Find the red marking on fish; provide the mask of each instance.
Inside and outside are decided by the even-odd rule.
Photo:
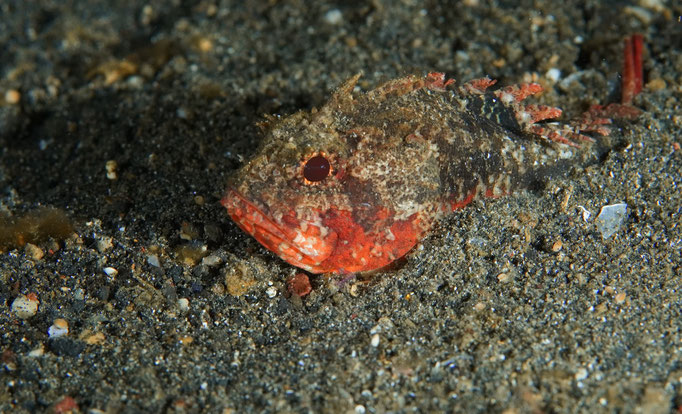
[[[538,123],[561,116],[560,108],[523,104],[525,99],[543,90],[536,82],[491,90],[496,81],[486,78],[470,81],[458,87],[441,73],[433,72],[424,77],[408,76],[390,81],[364,94],[352,96],[359,74],[346,81],[319,110],[298,113],[272,122],[257,154],[232,177],[228,192],[221,202],[237,225],[288,263],[314,273],[349,273],[373,270],[386,266],[407,253],[418,243],[441,217],[480,198],[496,198],[541,180],[571,163],[595,159],[594,140],[588,133],[604,136],[610,134],[608,115],[628,112],[626,106],[594,108],[572,124]],[[624,94],[630,101],[641,89],[641,45],[635,37],[628,48],[630,69]]]

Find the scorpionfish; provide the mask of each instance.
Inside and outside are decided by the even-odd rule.
[[[608,119],[588,114],[570,125],[538,122],[558,117],[562,111],[557,108],[523,103],[524,98],[543,90],[539,84],[531,83],[491,90],[494,82],[486,77],[457,86],[440,72],[423,76],[408,76],[389,81],[366,93],[352,96],[359,74],[341,85],[325,105],[309,112],[303,111],[272,121],[259,150],[231,179],[227,193],[221,201],[236,224],[267,248],[289,263],[312,273],[354,273],[382,268],[408,253],[427,233],[441,217],[482,197],[500,197],[515,189],[533,185],[554,171],[566,169],[568,163],[587,161],[597,156],[586,143],[594,141],[583,133],[608,134]]]

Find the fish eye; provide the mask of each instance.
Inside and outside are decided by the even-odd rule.
[[[303,169],[303,175],[306,180],[313,183],[319,182],[325,179],[330,174],[331,170],[331,166],[329,161],[324,155],[318,154],[308,159],[305,163]]]

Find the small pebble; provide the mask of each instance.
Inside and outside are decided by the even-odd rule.
[[[31,243],[26,243],[24,250],[26,255],[28,256],[32,259],[37,261],[42,259],[44,257],[44,253],[42,249],[39,247]]]
[[[14,89],[9,89],[11,90],[6,91],[4,99],[9,104],[18,104],[21,98],[21,94],[18,90]]]
[[[110,237],[101,237],[97,242],[97,248],[100,253],[104,252],[112,248],[113,246],[113,239]]]
[[[48,328],[48,334],[50,338],[56,338],[61,337],[67,335],[69,331],[68,323],[64,318],[59,318],[54,320],[53,324]]]
[[[116,161],[114,160],[110,160],[105,163],[106,177],[110,180],[115,180],[118,178],[117,174],[117,170],[116,172],[118,166]]]
[[[627,295],[626,297],[626,293],[622,292],[615,296],[615,300],[617,304],[621,304],[625,302]]]
[[[607,205],[602,207],[599,214],[595,220],[597,228],[602,234],[603,239],[609,239],[620,228],[627,218],[627,204],[623,203],[616,203],[618,204]]]
[[[551,248],[553,252],[559,252],[562,248],[563,245],[561,240],[556,240],[558,241],[554,242]]]
[[[343,19],[343,15],[341,11],[337,9],[331,9],[324,15],[324,19],[326,23],[334,25],[340,24],[341,23]]]
[[[547,71],[545,76],[550,80],[553,82],[557,82],[561,77],[561,72],[558,68],[552,68]]]
[[[181,119],[188,119],[189,115],[186,107],[180,107],[176,109],[176,116]]]
[[[667,86],[665,81],[661,78],[656,78],[651,80],[646,84],[646,88],[650,91],[653,92],[662,90],[666,89]]]
[[[371,338],[371,343],[370,341],[371,346],[377,348],[380,342],[380,335],[378,334],[374,334]]]
[[[311,292],[312,288],[308,276],[304,273],[297,273],[293,278],[288,281],[288,287],[290,292],[296,296],[303,297],[307,295]]]
[[[189,309],[189,300],[186,298],[181,298],[177,301],[179,309],[184,312],[188,311]]]
[[[79,411],[79,407],[76,401],[72,397],[68,396],[64,396],[62,399],[53,406],[51,411],[55,413],[55,414],[59,414],[74,413]]]
[[[29,350],[28,356],[31,357],[39,357],[44,355],[45,348],[43,344],[42,343],[37,346],[37,347],[30,351]]]
[[[112,267],[107,267],[103,268],[104,273],[105,273],[109,276],[116,276],[118,273],[117,269],[116,269]]]
[[[580,381],[585,380],[588,376],[588,372],[585,368],[581,368],[575,373],[575,377],[574,375],[575,380]]]
[[[160,267],[160,263],[158,255],[149,255],[147,259],[148,264],[149,264],[155,267]]]
[[[273,286],[272,286],[266,289],[266,295],[270,298],[274,298],[277,294],[277,289]]]
[[[140,76],[135,76],[135,75],[129,77],[126,82],[130,87],[135,88],[141,88],[144,84],[144,77]]]
[[[211,39],[205,38],[201,38],[198,43],[199,50],[203,52],[208,52],[212,50],[213,48],[213,43]]]
[[[503,283],[507,282],[511,280],[511,276],[507,273],[500,273],[497,277],[498,281],[502,283]]]
[[[219,256],[215,255],[210,255],[208,256],[203,258],[201,262],[204,265],[210,267],[214,267],[218,265],[222,262],[222,260]]]
[[[97,333],[88,333],[88,335],[84,336],[83,339],[86,344],[91,345],[100,344],[104,342],[105,338],[104,334],[100,332],[95,332]]]
[[[35,295],[20,295],[12,302],[11,309],[14,314],[21,319],[27,319],[33,316],[37,313],[39,302]]]

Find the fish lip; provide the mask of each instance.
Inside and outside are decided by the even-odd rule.
[[[287,234],[281,229],[279,225],[272,220],[257,206],[231,187],[221,201],[221,204],[227,209],[230,216],[240,227],[250,235],[255,236],[254,229],[246,228],[245,224],[259,228],[272,235],[282,240],[288,240]],[[235,207],[246,209],[247,212],[256,213],[265,224],[265,226],[259,224],[243,216],[236,216]]]
[[[227,210],[233,221],[244,231],[253,237],[262,245],[293,265],[315,273],[320,273],[320,264],[332,254],[334,248],[329,249],[325,254],[312,256],[303,251],[294,241],[297,234],[293,231],[288,231],[273,220],[260,208],[231,186],[225,196],[221,199],[221,203]],[[286,243],[286,253],[282,247]]]

